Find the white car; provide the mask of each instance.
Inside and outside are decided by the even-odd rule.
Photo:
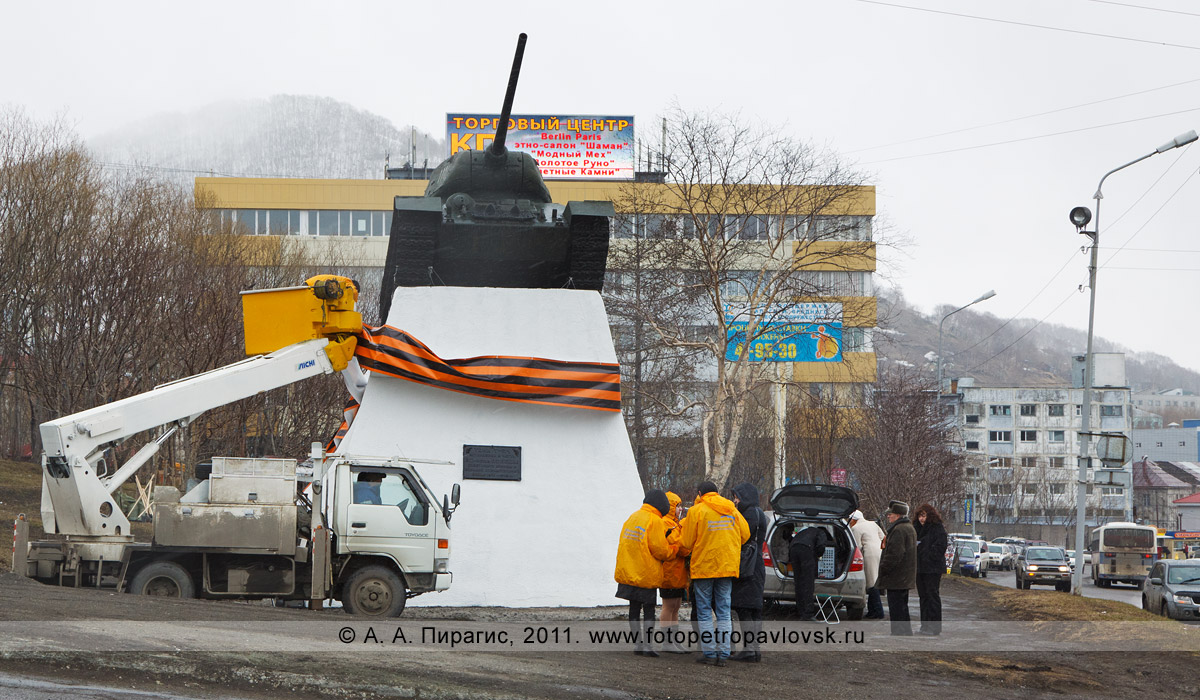
[[[1012,554],[1007,545],[994,543],[989,543],[982,553],[986,568],[990,570],[1008,570],[1012,569],[1014,559]]]

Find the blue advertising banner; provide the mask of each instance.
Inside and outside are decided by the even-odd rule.
[[[513,115],[509,121],[506,143],[508,149],[528,153],[536,160],[544,178],[548,180],[632,180],[634,176],[634,116]],[[496,114],[479,114],[447,113],[446,139],[450,156],[462,149],[481,150],[491,146],[500,116]]]
[[[749,309],[737,309],[730,305],[725,306],[725,320],[727,327],[727,341],[726,360],[735,362],[745,354],[749,361],[784,362],[842,362],[842,303],[805,302],[788,304],[774,304],[758,315],[755,331],[748,334],[747,330],[752,318]]]
[[[973,499],[967,498],[964,502],[964,517],[963,524],[972,524],[973,520]]]

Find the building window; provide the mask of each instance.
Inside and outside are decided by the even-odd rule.
[[[969,424],[978,424],[980,416],[976,415],[965,415],[965,422]]]
[[[1037,467],[1037,457],[1021,457],[1021,464],[1022,468],[1031,469]]]
[[[1037,415],[1037,404],[1020,404],[1020,416],[1031,417]]]
[[[966,450],[980,450],[980,443],[977,441],[966,441]]]
[[[1186,441],[1180,441],[1179,443],[1179,447],[1185,447],[1186,445]]]
[[[1061,443],[1065,442],[1065,431],[1061,430],[1052,430],[1048,432],[1049,438],[1049,442],[1056,443]]]
[[[1150,502],[1151,498],[1149,493],[1143,493],[1142,496],[1142,505],[1147,507],[1150,506]]]
[[[1049,493],[1053,495],[1061,495],[1066,493],[1066,484],[1059,482],[1049,483]]]
[[[1007,416],[1011,415],[1011,405],[990,405],[989,408],[990,415],[997,416]]]
[[[1048,417],[1064,417],[1064,404],[1051,404],[1047,406],[1048,410]]]
[[[1123,494],[1123,487],[1102,487],[1101,491],[1102,495],[1119,495]]]
[[[1161,448],[1163,445],[1163,443],[1161,442],[1156,442],[1156,447],[1157,447]]]
[[[1101,416],[1110,417],[1121,417],[1123,414],[1123,407],[1119,405],[1101,405]]]
[[[1051,468],[1063,468],[1065,465],[1065,457],[1050,457],[1049,460],[1049,464]]]
[[[1037,430],[1020,430],[1020,442],[1037,442]]]
[[[1142,447],[1140,441],[1139,443],[1135,443],[1135,447],[1138,448]]]
[[[371,235],[371,212],[363,211],[355,211],[350,213],[350,235],[365,237]]]
[[[326,210],[324,211],[315,212],[318,216],[317,234],[323,236],[338,236],[338,212]]]
[[[1075,416],[1078,416],[1077,417],[1082,415],[1082,405],[1076,403],[1075,408]]]
[[[989,431],[989,442],[1011,442],[1011,431]]]

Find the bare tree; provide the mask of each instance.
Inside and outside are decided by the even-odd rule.
[[[875,250],[862,220],[854,216],[866,195],[861,176],[846,169],[837,159],[782,135],[778,129],[748,126],[737,116],[686,113],[677,108],[668,116],[662,182],[629,184],[616,202],[618,210],[634,214],[631,227],[618,231],[610,267],[617,276],[635,271],[635,286],[610,294],[627,325],[653,339],[640,344],[692,363],[697,382],[682,382],[659,393],[639,392],[635,400],[649,403],[663,417],[698,422],[705,474],[720,485],[728,482],[756,392],[782,379],[773,360],[804,361],[796,353],[816,333],[830,338],[837,324],[854,325],[857,313],[874,315],[873,300],[870,305],[830,303],[836,297],[868,296],[860,271],[872,269]],[[805,303],[820,317],[811,323],[789,323]]]
[[[865,435],[847,448],[846,460],[863,501],[873,508],[882,508],[891,500],[902,500],[912,504],[929,502],[943,512],[956,507],[963,493],[964,456],[957,448],[953,423],[942,415],[934,392],[924,376],[914,369],[894,368],[880,376],[878,383],[864,400]]]

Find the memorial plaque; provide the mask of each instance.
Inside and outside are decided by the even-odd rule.
[[[499,446],[463,445],[463,479],[494,480],[504,480],[521,481],[521,446]]]

